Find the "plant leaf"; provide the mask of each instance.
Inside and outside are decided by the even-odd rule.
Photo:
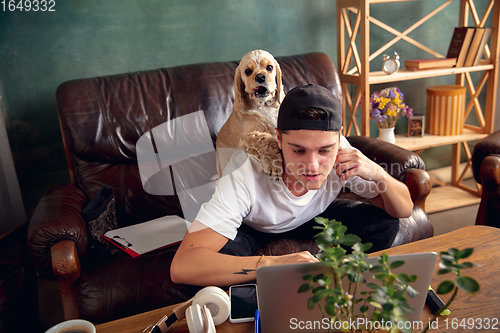
[[[461,251],[455,248],[451,248],[448,250],[448,254],[456,258],[457,259],[461,258],[458,255],[460,252]]]
[[[317,216],[319,217],[315,217],[314,220],[317,223],[322,225],[326,225],[328,223],[328,219],[321,217]]]
[[[418,294],[418,293],[413,287],[409,286],[406,289],[407,294],[412,298],[416,297]]]
[[[437,275],[443,275],[448,273],[451,272],[451,269],[447,268],[443,269],[440,269],[437,273]]]
[[[384,252],[380,258],[380,261],[378,262],[383,263],[387,263],[388,257],[388,255]]]
[[[383,310],[388,311],[392,311],[394,308],[394,304],[390,303],[386,303],[382,305]]]
[[[319,280],[324,278],[326,276],[322,273],[316,275],[311,279],[315,282],[317,282]]]
[[[329,296],[325,298],[325,302],[328,304],[335,304],[338,298],[338,297]]]
[[[309,310],[313,310],[316,303],[313,299],[313,297],[312,297],[308,299],[308,308]]]
[[[403,265],[404,265],[405,262],[400,260],[399,261],[395,261],[390,264],[390,269],[394,269],[399,267]]]
[[[298,292],[298,293],[302,293],[306,292],[310,290],[310,284],[306,283],[304,284],[303,284],[299,287]]]
[[[357,243],[361,241],[361,239],[357,236],[352,234],[348,234],[344,236],[343,243],[346,246],[352,246]]]
[[[362,245],[362,251],[365,252],[371,248],[372,247],[372,243],[366,243]]]
[[[396,277],[398,281],[402,284],[406,285],[412,282],[410,276],[405,273],[398,273]]]
[[[442,261],[448,263],[452,263],[456,260],[454,256],[450,255],[449,254],[445,252],[441,252],[440,257]]]
[[[473,252],[473,248],[468,248],[464,250],[459,252],[459,257],[457,258],[462,259],[469,257]]]
[[[436,291],[437,294],[446,294],[453,290],[454,286],[455,288],[455,284],[453,281],[445,280],[447,281],[443,281],[438,287]]]
[[[458,276],[455,281],[457,286],[457,287],[473,295],[480,289],[479,285],[475,279],[465,276]]]
[[[336,230],[337,235],[344,235],[345,233],[347,230],[347,226],[341,225],[339,225]],[[345,235],[345,236],[349,236],[347,235]]]
[[[342,247],[336,247],[332,253],[332,255],[338,259],[339,260],[343,258],[345,256],[346,252]]]
[[[461,263],[459,266],[459,268],[463,269],[470,268],[474,267],[474,264],[470,262],[463,262],[465,263]]]
[[[369,270],[373,273],[379,273],[385,271],[385,267],[382,265],[376,265],[374,266]]]
[[[328,315],[333,316],[335,315],[336,308],[335,304],[331,304],[329,303],[325,305],[325,310]]]

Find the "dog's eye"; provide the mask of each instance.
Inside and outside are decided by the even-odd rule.
[[[273,66],[272,65],[268,65],[266,68],[268,72],[272,72],[273,70]]]
[[[246,69],[245,72],[246,75],[249,76],[251,75],[253,71],[250,69]]]

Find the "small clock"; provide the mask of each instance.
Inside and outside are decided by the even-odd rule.
[[[382,70],[387,74],[391,74],[395,73],[399,70],[400,66],[399,55],[396,51],[392,57],[388,55],[384,55],[383,57]]]

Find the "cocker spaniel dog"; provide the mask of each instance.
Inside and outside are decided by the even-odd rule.
[[[278,63],[270,53],[262,50],[255,50],[244,55],[236,69],[235,76],[235,99],[233,107],[233,111],[217,136],[216,147],[218,173],[220,177],[236,148],[242,149],[258,158],[263,168],[264,172],[274,179],[281,176],[281,156],[278,146],[275,131],[279,107],[284,97],[281,68]]]

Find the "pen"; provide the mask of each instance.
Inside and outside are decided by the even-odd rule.
[[[254,329],[254,333],[259,333],[260,329],[260,314],[258,309],[255,310],[254,319],[254,323],[255,327]]]
[[[428,292],[426,300],[427,303],[431,308],[434,314],[435,313],[446,306],[446,305],[441,299],[435,292],[432,288],[433,287],[429,286]],[[440,315],[443,316],[449,315],[452,312],[447,308],[445,308],[445,309],[441,311]]]

